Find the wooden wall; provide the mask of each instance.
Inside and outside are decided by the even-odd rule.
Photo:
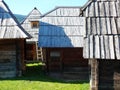
[[[48,71],[55,71],[53,70],[58,71],[63,71],[65,68],[70,67],[80,67],[80,66],[84,67],[88,67],[88,60],[85,60],[83,57],[83,52],[82,48],[46,48],[46,51],[44,48],[44,53],[45,51],[44,56],[45,56],[47,57],[44,57],[44,60],[47,66],[48,67],[46,67]],[[60,52],[60,60],[52,61],[50,56],[50,52]],[[46,52],[46,55],[45,54]]]
[[[24,41],[26,40],[22,39],[15,39],[11,40],[7,39],[8,40],[0,40],[0,78],[12,77],[19,76],[21,75],[23,70],[25,70],[24,59],[24,44],[25,42]]]
[[[100,89],[105,90],[107,89],[112,90],[120,90],[120,61],[114,60],[100,60],[99,63],[99,89],[102,90]]]
[[[62,58],[63,62],[65,66],[69,67],[73,66],[74,67],[79,66],[77,67],[82,66],[84,67],[85,65],[85,67],[88,66],[88,61],[83,58],[83,49],[81,48],[65,48],[67,49],[63,49],[62,54],[63,57]]]
[[[120,61],[114,60],[90,60],[91,72],[91,76],[90,80],[91,90],[120,90]]]

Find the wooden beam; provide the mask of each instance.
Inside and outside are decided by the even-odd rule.
[[[37,61],[39,60],[38,53],[38,42],[35,42],[36,48],[36,49]]]
[[[47,68],[46,66],[47,72],[48,74],[50,72],[49,67],[49,59],[50,57],[49,56],[50,52],[48,48],[44,48],[46,49],[46,63],[45,61]]]
[[[25,45],[26,41],[27,40],[23,39],[21,41],[21,51],[22,49],[21,54],[21,59],[22,67],[22,71],[25,71],[26,70],[25,59]]]
[[[60,50],[60,68],[61,74],[63,72],[64,68],[63,58],[63,54],[64,50]]]
[[[89,62],[91,71],[90,74],[90,90],[98,90],[99,76],[99,64],[98,60],[94,59],[90,59]]]
[[[19,56],[20,56],[19,49],[20,51],[19,43],[18,45],[19,40],[15,40],[15,42],[16,48],[15,46],[16,52],[16,76],[20,76],[20,60],[21,60]]]

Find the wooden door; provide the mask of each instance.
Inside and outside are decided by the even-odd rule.
[[[33,61],[33,60],[37,60],[37,58],[36,45],[34,44],[27,44],[26,47],[26,60]]]
[[[48,54],[50,54],[49,57],[50,55],[49,66],[49,70],[51,71],[60,72],[61,70],[61,66],[62,68],[61,64],[62,66],[61,62],[62,64],[61,59],[61,55],[60,51],[52,51]]]

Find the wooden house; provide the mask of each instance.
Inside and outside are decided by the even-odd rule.
[[[24,50],[25,40],[26,38],[30,38],[30,36],[20,25],[12,13],[9,8],[3,0],[0,0],[0,78],[6,78],[11,77],[20,76],[25,69],[24,60]]]
[[[26,42],[27,42],[26,47],[26,60],[31,61],[29,60],[34,61],[41,59],[41,56],[38,55],[42,53],[41,52],[39,48],[38,50],[38,38],[39,26],[39,22],[41,14],[37,8],[35,7],[28,15],[23,21],[21,24],[23,27],[32,37],[31,39],[27,39]]]
[[[85,42],[84,47],[84,58],[89,59],[91,70],[91,75],[90,80],[91,90],[120,90],[120,24],[120,0],[89,0],[86,5],[82,8],[81,13],[82,11],[81,16],[87,17],[86,18],[86,26],[84,41]]]
[[[83,57],[83,39],[85,23],[85,18],[83,17],[79,17],[80,13],[80,7],[58,7],[53,10],[42,16],[41,17],[40,22],[39,41],[39,47],[42,47],[43,49],[43,56],[46,67],[47,72],[51,73],[52,72],[59,72],[68,74],[70,73],[74,75],[77,73],[76,78],[78,75],[81,79],[86,78],[87,80],[88,76],[88,60],[85,60]]]

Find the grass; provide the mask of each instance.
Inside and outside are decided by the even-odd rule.
[[[52,78],[46,75],[45,74],[43,70],[42,72],[42,68],[41,66],[43,65],[39,64],[28,64],[27,67],[27,71],[22,77],[18,77],[10,79],[0,79],[0,90],[89,90],[89,82],[81,82],[77,81],[71,82],[65,82],[65,81]]]

